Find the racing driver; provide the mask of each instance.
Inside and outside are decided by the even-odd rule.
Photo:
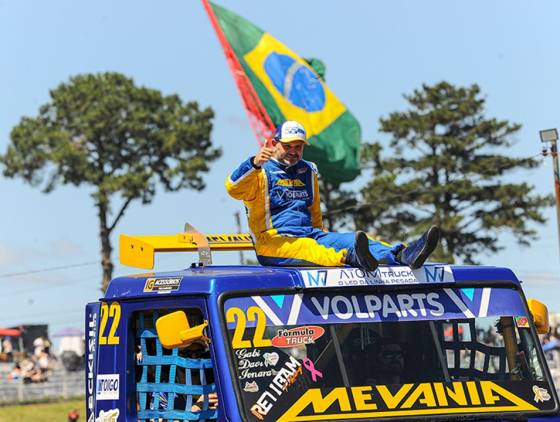
[[[413,269],[420,267],[438,244],[441,230],[434,225],[418,239],[405,246],[401,243],[390,245],[369,239],[363,231],[352,233],[327,232],[323,227],[318,184],[318,172],[314,163],[302,159],[304,146],[308,144],[305,129],[299,122],[287,121],[278,126],[271,143],[261,147],[257,154],[241,163],[226,180],[226,189],[233,198],[243,201],[247,211],[249,227],[252,233],[258,260],[262,265],[293,266],[349,266],[361,268],[368,271],[374,271],[379,263],[408,265]]]

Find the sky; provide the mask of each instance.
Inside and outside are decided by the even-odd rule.
[[[360,121],[364,140],[387,142],[387,137],[379,133],[379,118],[407,107],[403,96],[424,84],[433,84],[443,80],[462,87],[477,83],[486,99],[487,116],[523,124],[515,146],[503,152],[517,157],[538,156],[541,151],[538,130],[559,126],[558,103],[560,88],[557,75],[560,68],[557,18],[560,14],[558,1],[484,1],[326,0],[240,1],[216,0],[220,4],[258,25],[302,56],[319,58],[327,64],[326,83]],[[226,195],[223,182],[235,165],[256,152],[257,145],[222,51],[200,1],[152,1],[140,0],[54,1],[0,1],[0,151],[4,153],[10,141],[10,130],[25,116],[36,116],[41,105],[49,101],[49,91],[78,74],[116,71],[133,78],[135,83],[214,108],[215,114],[212,142],[223,149],[223,157],[211,165],[211,171],[205,178],[207,188],[201,192],[158,193],[151,205],[132,204],[112,235],[113,246],[118,250],[118,235],[175,234],[188,222],[206,233],[237,232],[234,215],[243,206]],[[82,327],[85,304],[101,297],[98,226],[90,188],[61,186],[49,195],[16,179],[0,177],[0,286],[0,327],[31,323],[49,323],[51,336],[65,327]],[[547,224],[537,227],[539,239],[523,249],[505,232],[499,236],[504,252],[478,256],[483,264],[510,267],[524,281],[526,295],[544,300],[552,311],[560,311],[560,255],[555,207],[546,210]],[[552,160],[546,156],[536,170],[512,173],[509,181],[529,181],[540,195],[553,193]],[[172,270],[186,267],[197,257],[187,253],[156,256],[156,270]],[[238,253],[218,253],[215,263],[237,263]],[[140,271],[120,265],[115,251],[115,277]],[[352,186],[359,187],[372,174],[364,173]]]

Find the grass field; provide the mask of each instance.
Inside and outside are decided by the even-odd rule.
[[[52,403],[11,406],[0,407],[0,422],[66,422],[68,412],[76,408],[80,415],[79,422],[86,421],[85,414],[85,399],[83,399],[76,400]]]

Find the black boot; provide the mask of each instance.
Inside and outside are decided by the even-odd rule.
[[[349,249],[346,258],[346,263],[351,266],[363,269],[367,271],[375,271],[378,266],[378,262],[369,250],[369,241],[367,235],[362,231],[357,231],[355,235],[355,242],[354,247]]]
[[[436,226],[432,226],[429,230],[424,233],[420,238],[412,242],[398,253],[397,260],[401,263],[408,266],[412,269],[416,269],[422,266],[425,261],[437,246],[440,238],[440,229]]]

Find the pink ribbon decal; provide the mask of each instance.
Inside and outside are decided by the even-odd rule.
[[[317,377],[322,378],[323,378],[323,373],[317,370],[316,371],[313,361],[306,357],[303,361],[303,364],[306,369],[310,372],[313,382],[317,382]]]

